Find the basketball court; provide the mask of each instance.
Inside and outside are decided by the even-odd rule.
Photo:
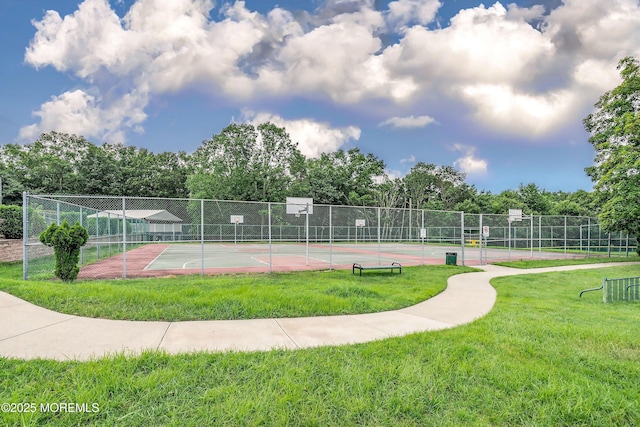
[[[363,265],[389,265],[395,261],[405,266],[433,264],[445,264],[446,253],[456,253],[458,266],[462,263],[461,246],[442,246],[402,243],[361,243],[355,244],[279,243],[275,244],[261,243],[176,243],[166,244],[152,243],[127,251],[126,256],[120,254],[83,267],[80,273],[80,278],[116,278],[124,276],[126,258],[126,277],[151,277],[186,274],[214,274],[252,272],[270,272],[304,270],[350,269],[354,262]],[[487,261],[531,259],[531,250],[483,249],[483,264]],[[464,247],[465,265],[481,265],[479,248]],[[563,253],[534,251],[532,257],[549,259],[566,257]]]

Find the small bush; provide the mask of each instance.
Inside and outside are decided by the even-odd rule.
[[[87,230],[78,223],[71,227],[65,220],[60,226],[53,223],[39,236],[40,241],[47,246],[54,247],[55,263],[55,275],[64,282],[72,282],[77,278],[79,271],[78,261],[79,262],[80,249],[88,240],[89,236]]]
[[[22,208],[18,206],[0,205],[0,235],[4,235],[5,238],[10,239],[21,239],[23,235],[23,219]]]

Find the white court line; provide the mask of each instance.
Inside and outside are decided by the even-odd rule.
[[[203,259],[202,258],[198,258],[194,260],[192,260],[187,262],[182,265],[182,269],[185,269],[190,268],[186,266],[193,263],[202,263]],[[207,261],[210,260],[214,260],[217,258],[208,257],[210,258],[204,258],[205,268],[215,268],[213,267],[207,267]],[[191,267],[194,268],[196,267]]]
[[[258,259],[253,256],[250,258],[254,260],[257,262],[268,266],[270,264],[264,261],[262,261]]]
[[[145,271],[161,256],[169,249],[171,245],[168,245],[167,247],[143,268],[143,271]]]

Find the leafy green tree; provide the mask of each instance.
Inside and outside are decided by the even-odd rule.
[[[122,179],[114,153],[106,143],[100,147],[90,144],[83,156],[79,161],[77,167],[78,172],[77,185],[73,192],[77,194],[100,195],[121,195],[116,190]]]
[[[108,175],[110,182],[102,184],[109,189],[108,194],[143,197],[188,197],[186,182],[189,171],[188,158],[184,152],[173,153],[167,152],[156,154],[144,148],[138,148],[133,146],[115,145],[103,145],[104,156],[107,163],[103,166],[104,170],[113,168],[113,173]]]
[[[401,178],[397,178],[393,179],[386,179],[378,186],[377,191],[376,206],[384,208],[395,208],[402,207],[402,201],[404,198],[404,184]]]
[[[15,206],[0,205],[0,235],[2,235],[8,239],[21,239],[23,236],[23,215],[21,207]]]
[[[517,191],[511,190],[505,190],[493,198],[491,206],[491,213],[498,214],[507,214],[510,209],[519,209],[526,210],[527,207],[520,195]]]
[[[585,169],[595,184],[594,188],[597,201],[601,207],[599,218],[601,226],[609,232],[622,231],[640,235],[640,63],[636,58],[626,57],[619,62],[618,67],[623,82],[612,90],[603,94],[595,105],[596,111],[584,118],[585,129],[591,134],[589,141],[595,149],[595,165]]]
[[[54,248],[55,262],[55,276],[66,282],[72,282],[77,278],[79,271],[78,261],[79,263],[80,248],[85,245],[89,237],[87,230],[77,223],[72,227],[65,221],[59,226],[53,222],[44,232],[40,234],[39,239],[43,244]]]
[[[50,132],[41,135],[37,141],[23,146],[15,144],[8,144],[2,147],[0,153],[0,174],[2,174],[7,202],[20,203],[22,190],[33,193],[62,194],[119,195],[149,197],[187,197],[186,179],[189,173],[189,158],[184,152],[155,154],[149,150],[117,144],[105,144],[98,146],[88,141],[84,137],[55,132]]]
[[[25,190],[36,193],[55,194],[75,193],[78,188],[78,167],[92,144],[83,137],[55,132],[43,133],[34,143],[22,146],[19,150],[19,162],[18,169],[22,175],[21,179]]]
[[[450,166],[441,166],[419,162],[414,165],[409,173],[404,178],[406,203],[419,208],[436,209],[452,209],[459,203],[473,196],[476,190],[464,183],[466,175]]]
[[[546,215],[550,214],[552,206],[551,198],[549,193],[541,189],[533,183],[530,183],[526,185],[521,184],[519,187],[517,192],[520,199],[526,207],[527,213],[531,213],[537,215]]]
[[[302,155],[285,130],[270,123],[263,123],[256,128],[250,124],[231,124],[210,140],[204,141],[192,156],[193,162],[193,173],[187,178],[187,187],[192,197],[225,200],[264,201],[284,201],[294,176],[303,161]]]
[[[551,212],[552,215],[569,216],[584,216],[588,213],[577,203],[572,201],[566,200],[557,203],[552,207]]]
[[[385,163],[372,154],[364,154],[357,148],[352,148],[347,151],[341,150],[330,153],[323,153],[317,158],[306,159],[303,170],[301,170],[291,188],[290,195],[312,197],[316,203],[323,204],[366,206],[374,205],[377,197],[377,188],[384,174]]]

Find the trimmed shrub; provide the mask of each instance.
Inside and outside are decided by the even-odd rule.
[[[54,248],[55,262],[55,275],[64,282],[72,282],[77,278],[79,271],[79,261],[80,249],[88,240],[89,236],[87,230],[78,223],[71,227],[65,220],[60,226],[53,223],[38,237],[43,244]]]
[[[0,235],[4,235],[5,238],[10,239],[21,239],[23,236],[23,219],[22,208],[18,206],[0,205]]]

